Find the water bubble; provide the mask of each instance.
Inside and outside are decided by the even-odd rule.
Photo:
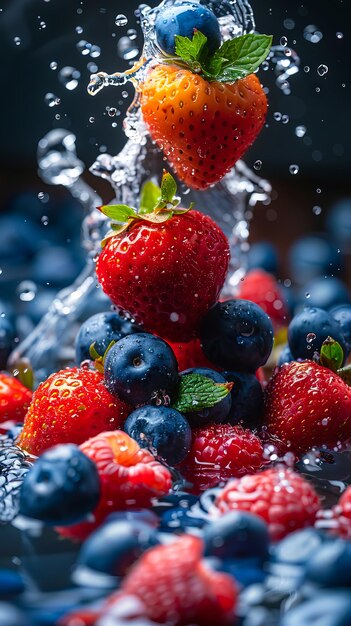
[[[126,26],[128,22],[128,18],[123,14],[118,14],[115,19],[115,24],[120,27],[122,26]]]
[[[121,94],[123,98],[127,98],[129,94],[128,93],[127,91],[122,91]]]
[[[14,38],[14,42],[16,46],[19,46],[21,43],[21,38],[17,36],[15,37]]]
[[[51,70],[56,70],[58,66],[57,62],[53,61],[52,61],[49,66]]]
[[[262,166],[262,161],[258,159],[258,160],[255,161],[254,165],[254,169],[256,170],[260,170]]]
[[[108,110],[108,114],[110,117],[114,117],[116,115],[117,111],[117,109],[113,107],[109,107],[107,108]]]
[[[285,287],[291,287],[292,283],[291,279],[285,279],[283,283]]]
[[[89,53],[92,58],[98,58],[101,54],[101,49],[99,46],[95,45],[91,45],[90,51]]]
[[[263,71],[267,71],[269,69],[269,65],[268,61],[265,61],[261,64],[261,68]]]
[[[299,166],[296,164],[292,164],[289,166],[289,170],[290,174],[295,175],[299,172]]]
[[[292,56],[292,52],[291,48],[285,48],[284,53],[286,57],[288,57]]]
[[[47,203],[49,199],[49,195],[47,193],[43,192],[39,192],[38,195],[38,199],[43,203]]]
[[[315,90],[317,93],[320,93],[321,90],[320,87],[316,87]]]
[[[319,215],[322,213],[322,208],[320,206],[316,205],[317,206],[314,206],[312,210],[314,214],[318,216]]]
[[[83,55],[85,56],[89,54],[92,47],[92,45],[88,42],[85,40],[80,40],[76,45],[77,50]]]
[[[45,21],[42,20],[39,24],[39,30],[42,30],[46,28],[46,24]]]
[[[45,103],[50,107],[53,107],[59,105],[61,101],[60,98],[59,98],[52,93],[50,92],[46,94],[44,98]]]
[[[78,34],[82,34],[83,30],[82,26],[78,26],[75,28],[75,32]]]
[[[344,35],[343,34],[342,32],[338,32],[337,31],[336,36],[338,39],[342,39]]]
[[[49,224],[49,220],[48,216],[44,215],[41,217],[41,221],[44,226],[47,226]]]
[[[310,67],[308,66],[304,66],[304,72],[308,73],[310,71]]]
[[[287,45],[288,41],[287,37],[283,36],[280,39],[280,45],[284,46],[285,47]]]
[[[20,283],[17,288],[16,291],[21,301],[27,302],[31,301],[35,298],[37,291],[37,286],[33,281],[25,280]]]
[[[316,334],[312,332],[306,335],[306,342],[308,343],[312,343],[316,338]]]
[[[328,66],[324,64],[320,64],[317,69],[317,74],[318,72],[319,76],[324,76],[328,71]]]
[[[309,299],[311,294],[309,292],[305,292],[305,295],[306,299]]]
[[[294,20],[290,18],[286,18],[283,22],[284,28],[286,28],[288,30],[293,30],[295,26],[295,22]]]
[[[321,188],[316,188],[316,192],[317,194],[321,194],[322,191]]]
[[[289,121],[289,115],[285,114],[283,115],[282,116],[281,120],[283,124],[287,124]]]
[[[57,113],[55,116],[56,121],[57,120],[60,120],[61,119],[61,115]]]
[[[130,38],[125,36],[120,38],[118,42],[117,47],[118,54],[122,59],[126,60],[130,60],[134,58],[139,55],[139,50],[135,42],[133,42]]]
[[[65,89],[72,91],[78,86],[78,82],[81,75],[79,71],[75,68],[70,66],[66,66],[60,70],[59,74],[58,74],[60,82],[67,88]]]
[[[87,65],[87,69],[92,73],[96,73],[98,70],[98,66],[93,62],[89,62]]]
[[[309,25],[305,27],[303,34],[304,38],[311,43],[319,43],[323,37],[323,33],[319,30],[317,26],[313,25]]]
[[[137,31],[134,29],[128,29],[127,31],[127,35],[129,38],[129,39],[133,40],[137,38]]]
[[[304,125],[300,125],[296,127],[295,131],[295,135],[300,138],[304,137],[305,134],[307,130],[305,126]]]
[[[281,121],[282,117],[282,114],[280,112],[276,112],[273,114],[273,118],[274,116],[275,121]]]
[[[89,116],[89,121],[90,123],[94,123],[95,121],[95,119],[92,115],[90,118]]]

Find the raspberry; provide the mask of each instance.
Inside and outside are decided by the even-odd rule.
[[[95,522],[84,522],[67,527],[59,529],[60,534],[74,538],[83,539],[98,526],[102,523],[107,516],[114,511],[145,507],[150,506],[151,497],[165,495],[170,490],[172,482],[169,470],[155,459],[146,449],[141,449],[137,443],[125,433],[119,430],[112,432],[104,432],[88,440],[79,447],[96,464],[101,482],[101,494],[99,503],[94,512]]]
[[[304,527],[313,526],[320,506],[319,497],[310,484],[298,474],[289,469],[273,468],[252,476],[245,476],[239,480],[230,481],[219,495],[215,503],[221,513],[225,513],[232,510],[244,510],[259,516],[267,523],[272,540],[277,541],[294,531]]]
[[[215,486],[220,482],[249,473],[254,473],[263,466],[263,449],[260,439],[250,431],[239,426],[234,426],[227,424],[215,424],[194,430],[192,447],[180,469],[187,479],[194,484],[196,490],[202,491]]]
[[[333,520],[337,525],[336,531],[338,535],[345,539],[351,540],[351,486],[349,486],[342,495],[337,505],[333,509]]]

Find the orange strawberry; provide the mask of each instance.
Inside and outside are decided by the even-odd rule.
[[[226,42],[211,56],[208,51],[206,37],[197,31],[192,40],[177,36],[176,53],[179,57],[179,64],[158,64],[149,70],[141,87],[141,105],[143,117],[152,138],[162,150],[180,179],[193,189],[204,189],[218,182],[233,166],[253,142],[263,126],[267,110],[267,99],[258,78],[253,73],[268,52],[271,39],[264,35],[246,35]]]

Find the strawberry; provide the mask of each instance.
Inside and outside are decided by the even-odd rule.
[[[4,373],[0,373],[0,423],[8,421],[22,422],[24,418],[32,398],[32,392],[26,387],[16,378]]]
[[[214,370],[218,370],[219,368],[208,360],[203,351],[199,339],[194,339],[188,342],[168,342],[172,349],[177,359],[179,372],[181,372],[190,368],[201,367],[205,367]]]
[[[213,424],[194,430],[192,448],[179,469],[194,486],[196,491],[203,491],[231,478],[258,471],[263,466],[263,448],[259,439],[250,430],[228,424]]]
[[[119,603],[124,596],[133,596],[139,599],[144,606],[144,616],[153,622],[177,626],[183,626],[190,624],[205,626],[232,624],[238,591],[233,578],[225,573],[212,571],[202,559],[203,545],[200,538],[189,535],[184,535],[172,543],[155,547],[147,551],[138,561],[122,583],[121,591],[108,598],[107,607],[111,608],[115,603]]]
[[[274,276],[260,269],[256,269],[247,273],[243,280],[239,284],[237,297],[241,299],[251,300],[260,306],[270,317],[276,329],[288,324],[289,320],[289,316],[287,304],[284,297]]]
[[[99,503],[93,514],[95,519],[59,529],[61,535],[78,539],[83,539],[102,523],[111,512],[149,506],[152,497],[161,496],[167,494],[171,487],[172,483],[170,472],[165,466],[158,462],[148,450],[140,448],[137,442],[122,431],[118,430],[111,432],[103,432],[81,444],[80,449],[96,464],[101,483],[101,494]]]
[[[293,531],[309,526],[313,526],[320,506],[320,500],[310,483],[301,476],[290,469],[280,468],[272,468],[252,476],[246,476],[236,480],[230,481],[219,495],[215,503],[220,513],[236,510],[247,511],[256,515],[266,521],[272,540],[277,541]]]
[[[143,205],[148,187],[142,194],[139,215],[131,208],[120,205],[101,207],[102,211],[114,220],[127,223],[116,231],[115,225],[96,264],[97,277],[105,292],[119,309],[144,327],[148,331],[170,340],[186,341],[197,335],[200,322],[207,311],[216,301],[224,282],[229,260],[229,250],[227,238],[213,220],[197,211],[175,208],[178,200],[174,199],[176,188],[174,180],[169,174],[164,174],[160,190],[151,182],[146,184],[158,196],[147,214]]]
[[[143,117],[151,137],[162,150],[179,178],[193,189],[204,189],[218,182],[234,165],[253,142],[263,126],[267,110],[267,99],[257,76],[253,73],[268,54],[272,38],[262,35],[247,35],[225,42],[213,55],[208,48],[207,39],[201,32],[196,31],[192,41],[186,37],[176,36],[176,57],[173,65],[160,63],[148,70],[141,86],[141,106]]]
[[[23,429],[19,437],[18,445],[31,454],[39,455],[48,448],[60,443],[71,443],[80,444],[88,438],[104,430],[113,430],[121,426],[131,409],[115,396],[111,395],[104,385],[104,379],[102,374],[97,371],[75,368],[65,369],[51,375],[47,380],[40,384],[35,392],[26,417]]]
[[[299,453],[306,452],[314,446],[318,447],[326,443],[331,448],[339,441],[344,441],[351,436],[351,390],[338,374],[312,361],[307,360],[302,362],[293,362],[283,365],[272,377],[266,389],[265,396],[265,419],[269,433],[277,437],[291,447],[293,451]]]

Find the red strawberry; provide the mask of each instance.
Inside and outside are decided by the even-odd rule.
[[[60,534],[77,539],[83,539],[99,525],[113,511],[124,510],[149,506],[152,497],[164,495],[170,490],[172,483],[169,470],[155,459],[151,453],[145,449],[140,448],[136,441],[122,431],[117,430],[113,432],[103,432],[83,443],[80,448],[88,457],[96,463],[101,483],[101,496],[98,506],[94,512],[94,521],[83,522],[69,527],[60,528]]]
[[[178,342],[168,342],[172,349],[176,357],[178,364],[178,368],[180,372],[190,368],[199,367],[206,367],[217,371],[219,368],[208,360],[203,351],[199,339],[194,339],[186,343]]]
[[[333,514],[332,531],[342,537],[342,538],[350,540],[351,538],[351,485],[345,491],[340,498],[338,503],[333,509]]]
[[[264,462],[262,445],[258,437],[249,430],[227,424],[214,424],[194,430],[192,447],[180,469],[190,483],[194,485],[196,491],[203,491],[231,478],[241,476],[248,473],[253,473],[260,469]]]
[[[124,595],[137,597],[144,604],[144,616],[155,622],[172,626],[183,626],[190,624],[205,626],[232,624],[237,595],[237,589],[232,577],[226,574],[213,571],[207,567],[202,559],[203,545],[199,537],[184,535],[172,543],[155,547],[147,551],[138,561],[124,580],[120,591],[109,599],[108,606],[118,603]]]
[[[142,219],[133,223],[127,232],[110,238],[100,255],[96,266],[97,276],[105,292],[119,309],[131,317],[146,330],[171,340],[186,341],[195,336],[201,320],[207,311],[216,301],[223,284],[227,270],[229,257],[229,250],[227,238],[213,220],[197,211],[191,210],[184,214],[176,215],[161,223],[146,222]]]
[[[326,444],[332,447],[339,441],[344,441],[351,436],[351,388],[334,372],[311,361],[306,360],[302,362],[293,362],[283,365],[273,376],[266,389],[265,400],[265,417],[268,431],[290,446],[294,452],[306,452],[314,446],[320,446]]]
[[[0,423],[7,421],[22,422],[24,418],[31,401],[32,396],[32,392],[17,379],[4,373],[0,373]]]
[[[276,280],[271,274],[259,269],[255,269],[247,273],[243,280],[239,284],[237,297],[241,299],[251,300],[257,304],[269,315],[275,327],[287,325],[289,318],[288,306]]]
[[[244,78],[233,83],[209,82],[198,74],[174,65],[159,64],[148,71],[142,86],[141,103],[143,117],[152,138],[162,150],[180,179],[193,189],[204,189],[220,180],[233,166],[253,142],[263,126],[267,110],[267,100],[259,80],[255,74],[251,74]]]
[[[60,443],[72,443],[79,444],[95,434],[105,430],[113,430],[120,427],[131,411],[129,407],[105,388],[103,375],[98,372],[86,369],[72,368],[67,368],[51,375],[45,382],[41,383],[35,392],[25,419],[24,427],[19,437],[18,445],[33,455],[39,455],[48,448]]]
[[[272,541],[278,541],[291,532],[309,526],[313,526],[320,506],[320,500],[310,483],[301,476],[290,469],[275,468],[266,470],[253,476],[245,476],[240,479],[230,481],[219,495],[215,504],[221,513],[236,510],[248,511],[259,516],[267,522]]]

